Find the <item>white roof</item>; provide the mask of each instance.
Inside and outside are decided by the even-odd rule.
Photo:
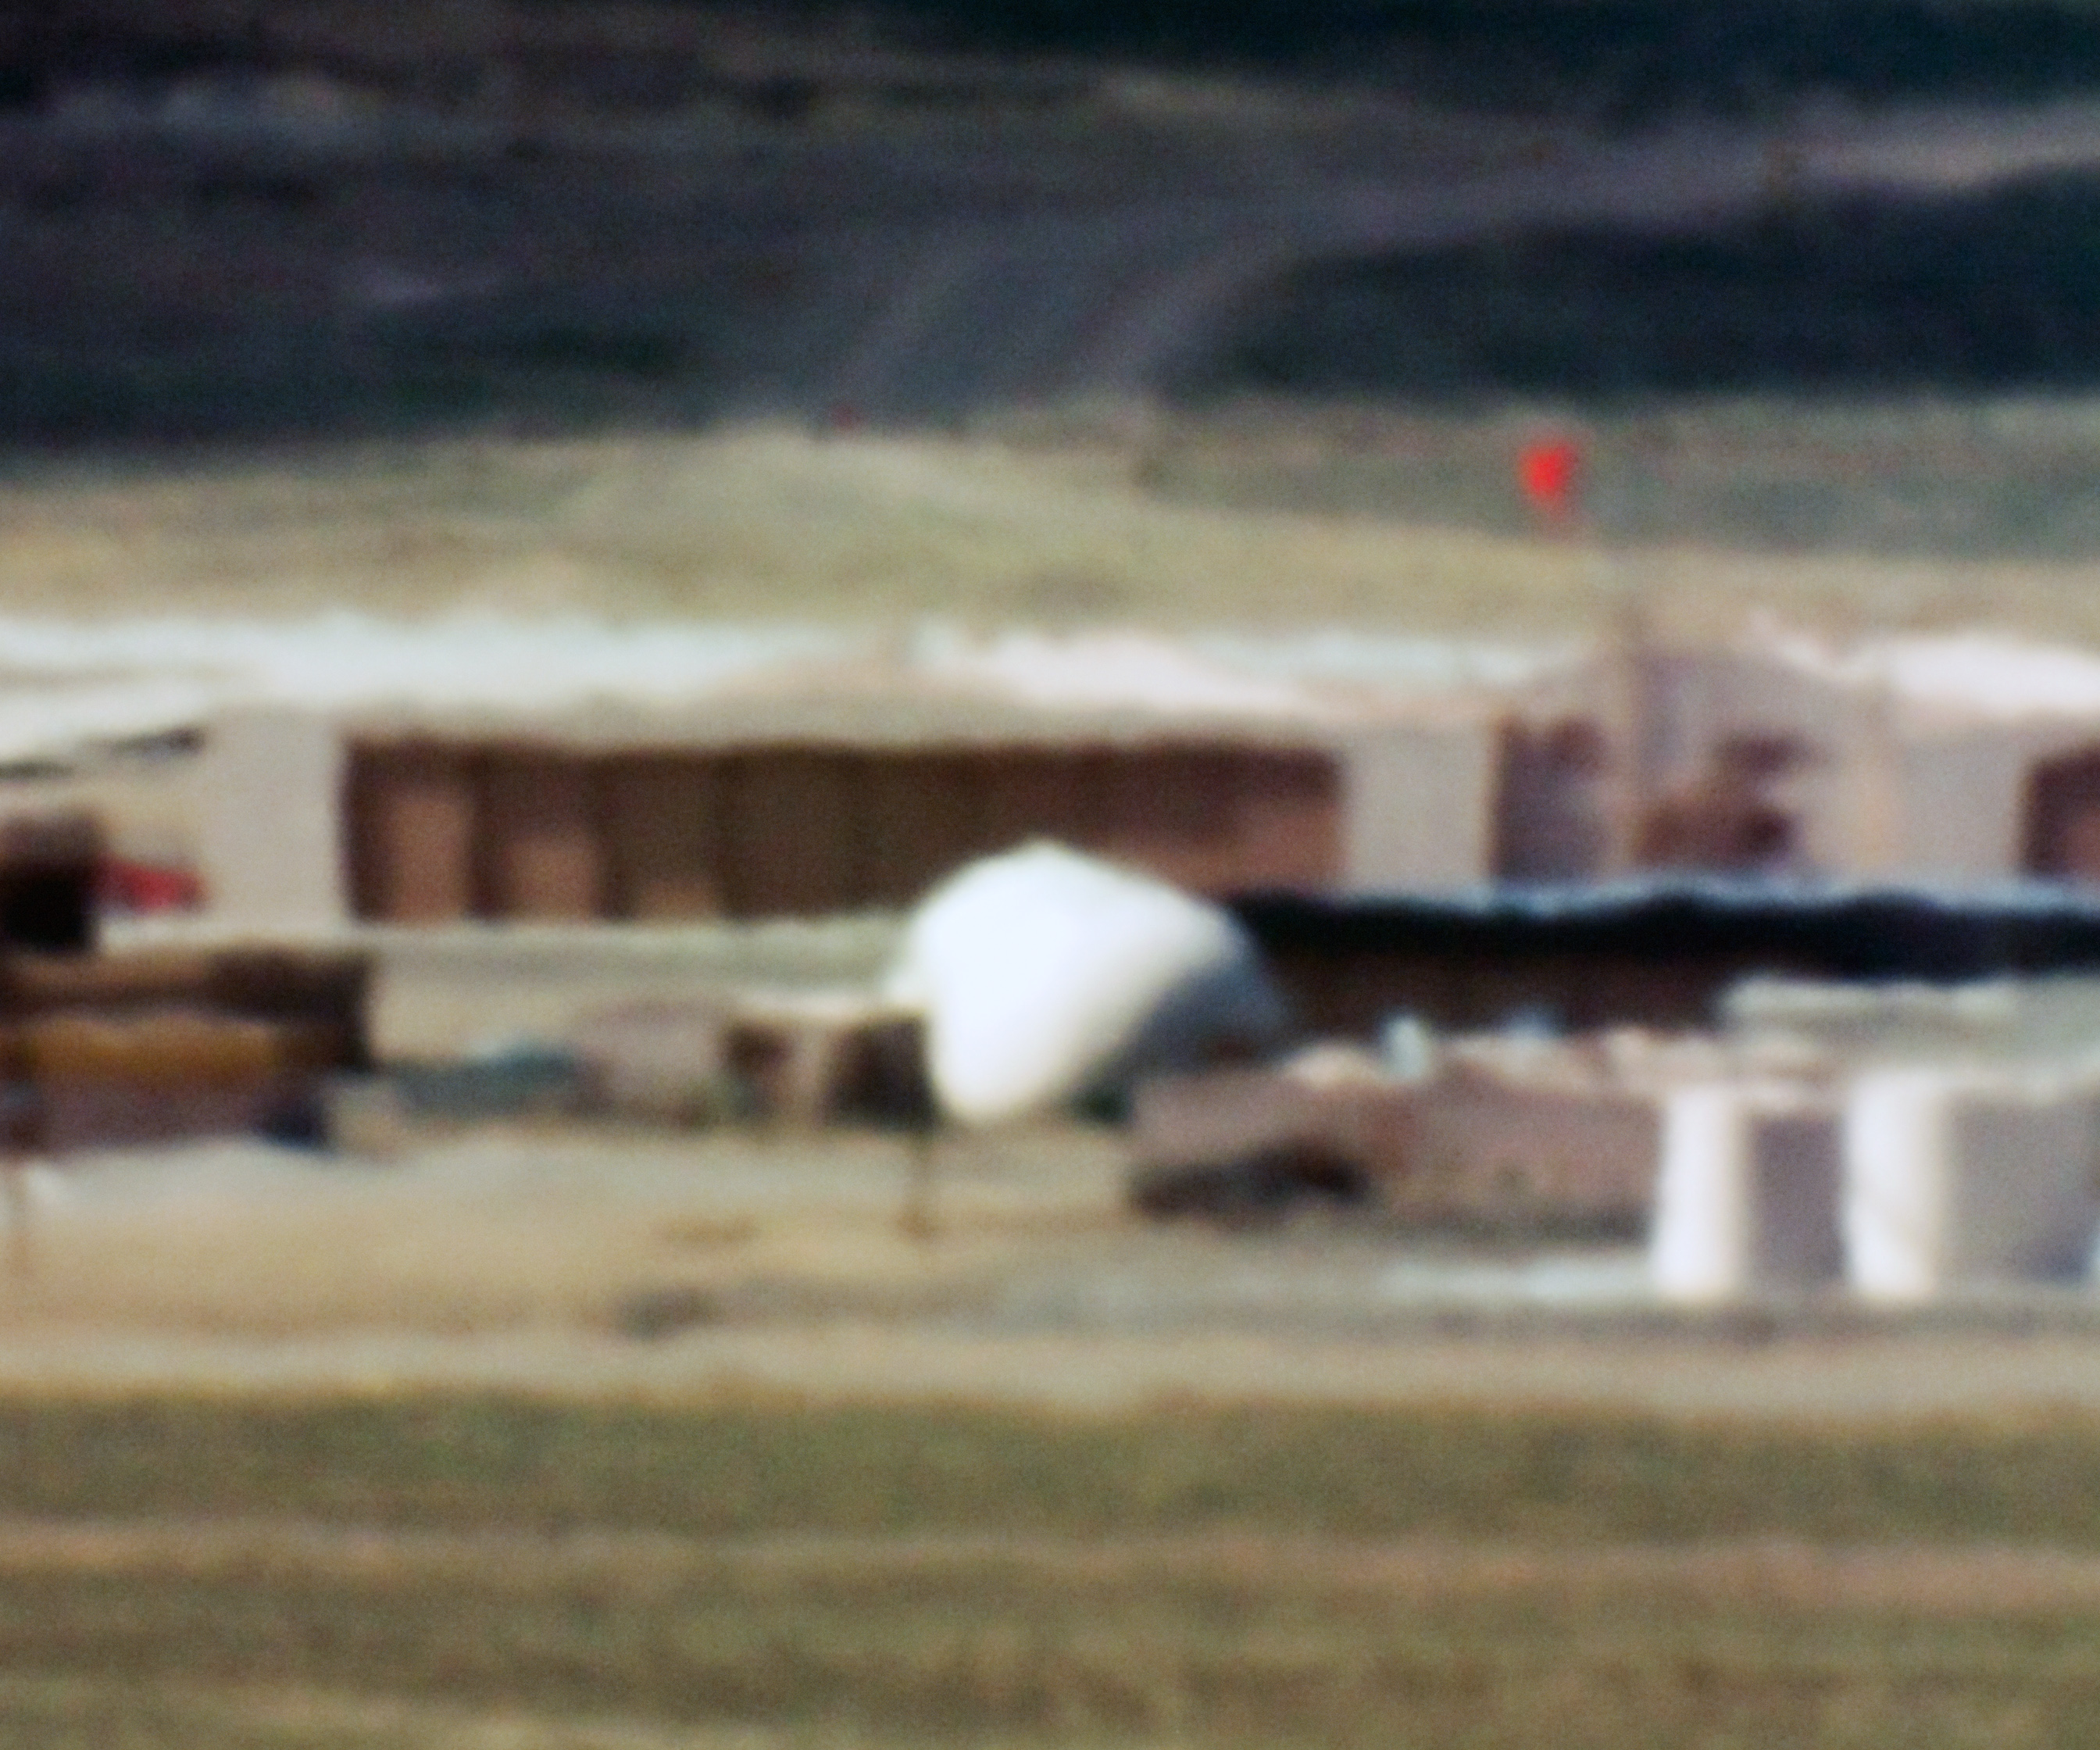
[[[2100,718],[2100,655],[2071,646],[2045,644],[2004,633],[1981,631],[1957,633],[1897,635],[1864,640],[1842,650],[1802,637],[1778,639],[1776,652],[1798,666],[1842,683],[1886,687],[1899,704],[1921,711],[2008,722],[2058,717]]]
[[[1223,635],[1178,640],[1132,631],[979,635],[932,623],[902,638],[849,629],[465,615],[407,623],[339,611],[302,621],[182,619],[76,621],[0,618],[0,761],[23,761],[195,728],[232,707],[292,705],[344,718],[559,716],[608,706],[628,712],[670,712],[760,696],[779,700],[842,684],[965,704],[975,699],[1039,712],[1218,718],[1312,727],[1343,724],[1427,699],[1496,690],[1568,661],[1569,652],[1326,633],[1280,640]]]
[[[979,634],[930,622],[902,637],[850,628],[461,615],[408,622],[338,612],[299,620],[182,619],[76,621],[0,617],[0,763],[66,756],[90,747],[197,728],[230,707],[292,705],[346,719],[555,716],[608,706],[626,712],[673,712],[739,700],[819,699],[837,686],[967,706],[982,700],[1039,713],[1215,720],[1315,730],[1370,721],[1437,700],[1511,695],[1580,662],[1580,649],[1317,631],[1278,637],[1221,632],[1176,638],[1132,630]],[[1753,647],[1838,685],[1886,687],[1899,705],[1921,713],[1996,721],[2100,718],[2100,654],[1988,632],[1881,637],[1843,646],[1768,632]]]

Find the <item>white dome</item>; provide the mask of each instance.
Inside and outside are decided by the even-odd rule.
[[[1048,1109],[1148,1069],[1191,1066],[1222,1045],[1266,1043],[1281,1030],[1282,1007],[1242,931],[1228,914],[1157,880],[1046,842],[973,863],[936,888],[914,917],[889,982],[889,995],[924,1015],[931,1082],[944,1112],[964,1122],[985,1124]]]

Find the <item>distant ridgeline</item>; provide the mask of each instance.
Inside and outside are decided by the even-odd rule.
[[[2021,0],[1732,0],[1724,6],[1684,0],[879,0],[853,9],[932,46],[1078,55],[1401,84],[1428,97],[1501,110],[1577,111],[1600,121],[1636,122],[1676,108],[1750,112],[1774,100],[1821,90],[1869,102],[1962,96],[2018,100],[2100,87],[2100,7]],[[811,3],[801,10],[812,18],[842,9]]]
[[[2100,382],[2100,307],[2091,269],[2100,232],[2100,179],[2088,173],[2047,171],[1974,192],[1803,195],[1696,228],[1646,232],[1595,225],[1546,227],[1452,247],[1312,262],[1290,273],[1183,385],[1199,395],[1247,389],[1285,395],[1396,395],[1432,402],[1509,395],[1568,395],[1604,403],[1684,395],[2079,390]]]
[[[1307,1026],[1366,1034],[1396,1011],[1412,1012],[1442,1027],[1494,1026],[1524,1016],[1576,1029],[1622,1025],[1696,1027],[1714,1020],[1720,997],[1740,978],[1760,974],[1886,983],[1951,985],[2004,976],[2100,972],[2100,892],[2018,883],[1974,892],[1920,885],[1860,888],[1679,878],[1564,888],[1501,886],[1441,897],[1414,894],[1326,899],[1295,895],[1249,895],[1233,908],[1275,970]]]
[[[1872,102],[1962,97],[2021,100],[2100,87],[2100,6],[2018,0],[1733,0],[1725,6],[1688,0],[795,0],[761,7],[710,0],[538,0],[514,7],[315,8],[273,4],[123,6],[110,0],[68,0],[0,18],[0,103],[35,101],[53,77],[156,78],[236,69],[404,76],[427,90],[432,50],[454,51],[466,84],[476,55],[496,60],[557,41],[607,59],[660,53],[665,42],[650,20],[718,14],[737,31],[897,49],[1085,58],[1395,85],[1437,100],[1503,111],[1576,113],[1599,122],[1634,125],[1678,110],[1741,114],[1814,90]]]
[[[322,7],[285,0],[0,7],[0,217],[20,238],[0,345],[0,447],[320,433],[682,426],[758,411],[882,427],[1091,398],[1383,399],[1435,407],[1551,401],[1604,409],[1687,398],[2082,394],[2100,385],[2100,170],[2053,118],[2005,117],[2004,106],[2100,94],[2099,0],[562,0]],[[1694,536],[1796,543],[1886,526],[1925,550],[2089,552],[2092,472],[2081,447],[2044,479],[2023,463],[1977,484],[1972,461],[1833,499],[1826,478],[1727,482],[1727,504],[1679,518]],[[1909,167],[1886,179],[1815,169],[1816,99],[1868,111],[1969,102],[1972,116],[1863,122]],[[1239,78],[1396,93],[1421,104],[1243,103]],[[596,123],[669,117],[662,132],[607,176]],[[1419,110],[1480,111],[1427,148]],[[1439,520],[1491,518],[1436,485]],[[996,111],[963,152],[931,139]],[[1389,513],[1406,483],[1366,489]]]

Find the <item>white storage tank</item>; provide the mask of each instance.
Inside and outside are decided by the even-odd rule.
[[[1835,1100],[1812,1087],[1776,1081],[1720,1080],[1687,1083],[1664,1092],[1661,1153],[1649,1249],[1651,1281],[1661,1297],[1679,1302],[1713,1303],[1760,1292],[1806,1289],[1841,1281],[1843,1259],[1839,1228],[1842,1127]]]
[[[1846,1122],[1845,1236],[1850,1281],[1861,1294],[1882,1300],[1917,1300],[1965,1286],[2067,1279],[2082,1270],[2090,1253],[2097,1213],[2093,1179],[2100,1105],[2090,1077],[1968,1068],[1903,1068],[1863,1073],[1852,1087]]]

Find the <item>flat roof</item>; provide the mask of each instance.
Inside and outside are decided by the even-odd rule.
[[[898,635],[823,627],[454,615],[406,623],[341,612],[302,620],[185,619],[62,622],[0,619],[0,762],[46,757],[199,727],[227,711],[259,707],[308,711],[373,734],[518,732],[589,742],[748,736],[907,739],[1073,733],[1138,737],[1158,729],[1229,725],[1236,734],[1303,743],[1400,716],[1492,705],[1524,680],[1571,661],[1567,652],[1448,641],[1325,633],[1273,640],[1224,634],[1177,638],[1135,630],[977,633],[932,622]]]

